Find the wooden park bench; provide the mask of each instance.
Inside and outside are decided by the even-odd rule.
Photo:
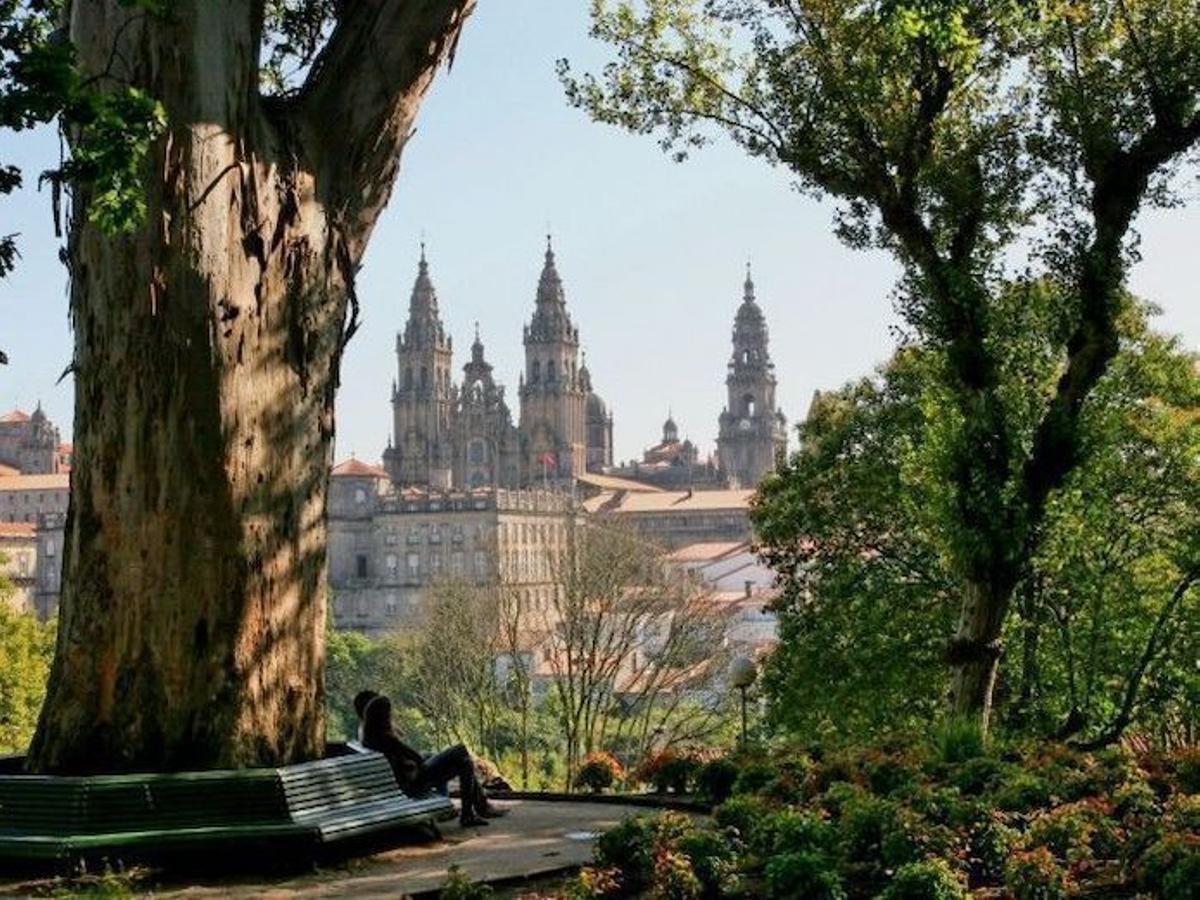
[[[399,789],[387,761],[380,753],[352,753],[282,768],[190,773],[64,777],[0,774],[0,860],[66,862],[85,857],[139,858],[196,850],[257,851],[270,847],[308,853],[339,842],[408,826],[436,828],[436,821],[452,808],[448,798],[438,795],[412,799]]]

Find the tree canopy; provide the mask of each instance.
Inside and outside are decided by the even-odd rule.
[[[953,674],[951,700],[954,709],[988,718],[1003,630],[1017,585],[1038,548],[1048,504],[1086,452],[1081,421],[1085,404],[1116,354],[1124,284],[1135,250],[1132,221],[1144,206],[1173,203],[1172,176],[1195,157],[1200,123],[1200,12],[1191,0],[1093,0],[1089,2],[780,0],[648,0],[636,3],[593,0],[593,35],[613,48],[614,58],[599,75],[576,76],[566,61],[560,67],[570,100],[600,121],[658,137],[681,158],[722,131],[752,156],[788,169],[802,190],[837,201],[836,232],[852,246],[885,248],[904,266],[897,302],[911,336],[929,348],[950,402],[941,477],[951,488],[956,527],[942,534],[960,585],[960,610],[947,655]],[[1031,276],[1051,278],[1072,303],[1054,338],[1055,375],[1029,407],[1012,408],[1007,400],[1000,343],[1006,325],[1002,295],[1007,279]],[[1029,440],[1012,442],[1024,416],[1033,417]]]

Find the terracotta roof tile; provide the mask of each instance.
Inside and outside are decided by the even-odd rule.
[[[353,457],[334,467],[331,473],[333,477],[365,477],[384,478],[388,477],[386,472],[382,467],[365,463]]]

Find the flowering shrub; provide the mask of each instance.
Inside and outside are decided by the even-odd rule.
[[[733,760],[727,757],[721,757],[702,764],[696,776],[696,787],[701,796],[712,803],[721,803],[730,797],[739,776],[739,768]]]
[[[966,900],[969,896],[959,878],[951,867],[942,859],[932,859],[911,863],[900,868],[882,895],[883,900]]]
[[[607,790],[624,777],[624,771],[619,761],[609,753],[603,752],[596,752],[589,755],[584,759],[576,776],[575,782],[577,787],[584,788],[597,793]]]
[[[597,864],[620,867],[621,896],[688,897],[755,896],[836,900],[847,897],[959,899],[969,885],[980,896],[1004,896],[1021,900],[1057,900],[1074,894],[1200,900],[1200,796],[1188,791],[1187,757],[1178,754],[1138,755],[1119,749],[1089,754],[1044,745],[1002,746],[978,756],[967,737],[941,749],[913,750],[902,744],[824,754],[811,747],[726,760],[741,767],[732,796],[715,808],[710,823],[675,814],[625,824],[599,841]],[[669,757],[660,760],[656,775],[669,770]]]
[[[1006,876],[1006,886],[1016,900],[1060,900],[1067,897],[1069,886],[1067,874],[1047,847],[1039,847],[1032,850],[1014,854],[1008,866]]]
[[[666,793],[672,791],[678,794],[686,793],[690,784],[702,765],[702,757],[695,751],[667,749],[646,757],[634,772],[634,780],[644,784],[653,784],[657,793]]]

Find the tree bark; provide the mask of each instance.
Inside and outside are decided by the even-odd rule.
[[[46,700],[28,762],[33,771],[67,773],[218,768],[286,764],[323,753],[323,672],[326,577],[325,499],[334,432],[333,405],[358,261],[390,189],[421,98],[473,5],[473,0],[410,3],[360,0],[335,30],[329,50],[338,54],[354,38],[360,70],[315,68],[306,92],[290,102],[258,96],[258,64],[263,4],[224,0],[174,0],[161,17],[125,8],[116,0],[75,2],[69,22],[83,76],[113,76],[162,101],[170,124],[150,157],[146,222],[132,234],[108,237],[87,220],[88,190],[78,189],[69,244],[76,377],[75,450],[57,650]],[[357,134],[328,137],[336,103],[355,104]],[[374,52],[381,35],[390,41],[385,60]]]

